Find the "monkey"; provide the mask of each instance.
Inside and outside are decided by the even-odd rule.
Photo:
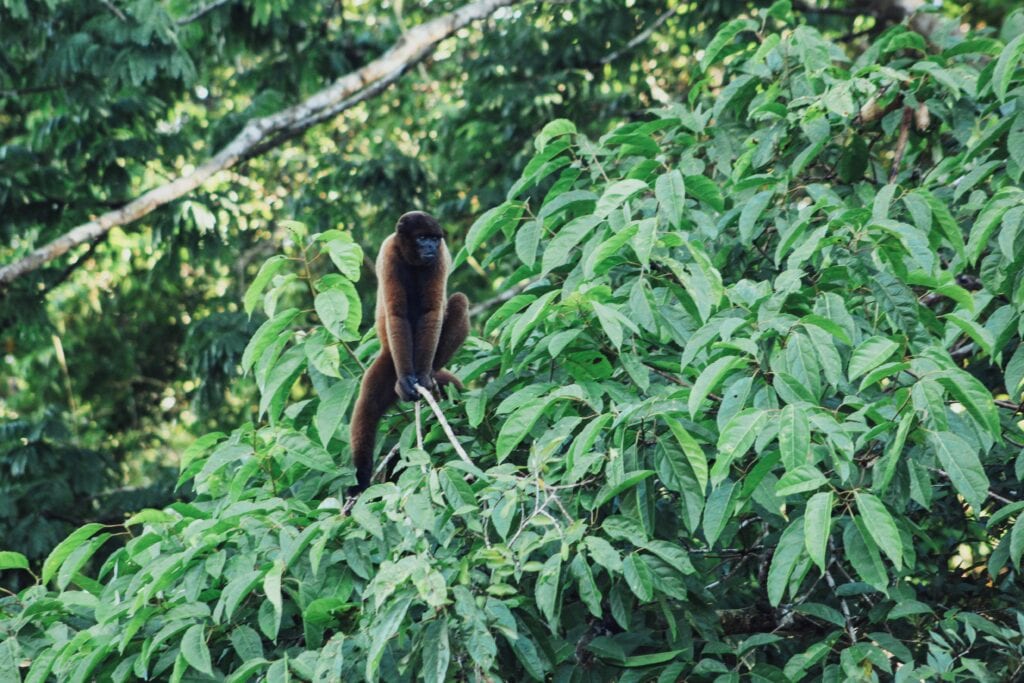
[[[447,299],[447,279],[451,261],[441,226],[435,218],[425,212],[413,211],[399,217],[394,233],[383,240],[375,266],[378,282],[375,314],[377,334],[381,344],[380,353],[364,373],[350,426],[350,441],[357,482],[349,493],[357,494],[369,486],[377,427],[384,413],[396,400],[417,401],[420,397],[414,386],[419,385],[429,391],[452,383],[461,390],[463,386],[455,376],[443,368],[461,346],[469,332],[469,301],[463,293],[455,293]]]

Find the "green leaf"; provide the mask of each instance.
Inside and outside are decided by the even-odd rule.
[[[788,471],[778,481],[774,490],[777,496],[783,497],[817,489],[827,485],[828,481],[814,465],[803,464]]]
[[[561,558],[560,554],[554,554],[546,560],[538,575],[535,589],[536,603],[538,608],[549,624],[556,624],[556,611],[558,598],[560,594],[559,586],[560,580]]]
[[[4,683],[19,683],[22,679],[19,671],[20,649],[17,639],[13,635],[0,642],[0,680]]]
[[[607,483],[598,491],[594,505],[598,507],[605,504],[624,491],[631,489],[644,480],[656,473],[652,470],[642,470],[628,473],[622,481],[614,485]]]
[[[711,363],[703,370],[694,383],[688,399],[688,407],[691,418],[695,418],[705,399],[732,371],[747,364],[747,359],[736,356],[724,356]]]
[[[848,367],[848,377],[851,381],[879,366],[887,360],[899,347],[899,343],[880,336],[874,336],[865,340],[855,348],[851,355]]]
[[[570,252],[601,223],[601,218],[594,215],[587,215],[576,218],[562,227],[544,248],[542,259],[542,274],[546,274],[551,271],[568,263]]]
[[[449,641],[448,625],[447,620],[442,618],[431,622],[427,627],[424,633],[423,644],[423,667],[422,672],[425,683],[444,683],[451,658],[451,649]]]
[[[345,416],[349,404],[357,389],[357,385],[354,379],[333,382],[321,395],[315,418],[317,431],[321,445],[326,448],[335,435]]]
[[[991,332],[974,321],[966,319],[954,313],[951,313],[946,316],[946,320],[952,323],[971,338],[979,347],[985,355],[990,356],[993,354],[993,348],[995,344],[995,340]]]
[[[685,178],[685,187],[688,194],[709,205],[717,211],[724,211],[724,200],[720,189],[717,184],[705,176],[699,175],[687,175]]]
[[[874,495],[865,491],[854,491],[854,497],[859,511],[865,522],[865,527],[873,540],[892,561],[897,569],[902,569],[903,551],[902,541],[894,520],[884,504]]]
[[[542,151],[550,141],[559,137],[563,136],[576,134],[577,130],[573,122],[566,119],[555,119],[546,124],[538,134],[534,142],[535,150]]]
[[[718,31],[705,49],[704,54],[700,62],[701,71],[706,71],[708,67],[715,63],[719,55],[741,32],[756,30],[757,24],[752,19],[743,18],[732,20],[723,25]]]
[[[759,233],[756,229],[756,223],[774,195],[774,191],[766,190],[756,194],[749,200],[743,203],[743,207],[739,219],[739,228],[740,244],[749,245]]]
[[[678,420],[670,417],[664,417],[666,422],[683,451],[694,475],[698,481],[701,491],[706,488],[708,480],[708,471],[707,458],[701,446],[697,441],[683,426]]]
[[[956,434],[941,431],[928,433],[928,439],[943,469],[956,489],[974,510],[976,514],[980,514],[983,502],[987,498],[990,483],[978,455],[977,450]]]
[[[603,617],[603,610],[601,605],[602,595],[595,582],[592,571],[583,554],[577,554],[570,565],[570,570],[577,582],[577,587],[580,598],[592,615],[598,618]]]
[[[131,516],[123,523],[125,527],[140,524],[157,524],[170,523],[177,521],[177,517],[163,510],[151,509],[144,509]]]
[[[682,174],[678,169],[674,169],[657,177],[655,185],[655,195],[659,205],[659,209],[669,226],[676,230],[680,227],[685,206],[685,182]]]
[[[29,564],[27,558],[21,553],[10,551],[0,551],[0,570],[11,569],[29,569]]]
[[[962,404],[981,429],[986,431],[998,442],[1002,442],[999,418],[992,395],[979,380],[964,371],[958,369],[934,373],[931,377],[940,384]]]
[[[862,521],[859,517],[854,517],[851,523],[846,526],[843,535],[843,546],[848,560],[856,573],[868,584],[881,591],[886,592],[888,583],[888,576],[877,547],[871,537],[864,528]]]
[[[791,470],[808,463],[810,455],[810,431],[807,411],[801,405],[785,405],[779,416],[779,432],[778,436],[781,459],[786,469]]]
[[[1018,401],[1021,396],[1021,392],[1024,387],[1024,342],[1018,345],[1010,360],[1007,364],[1005,370],[1005,386],[1008,394],[1011,400]]]
[[[728,474],[730,466],[735,459],[745,454],[759,434],[768,419],[768,412],[762,409],[752,408],[736,414],[723,428],[717,442],[718,455],[711,472],[711,483],[716,486],[724,480]]]
[[[243,300],[244,309],[247,314],[251,316],[264,290],[273,278],[287,262],[288,258],[284,255],[278,254],[271,257],[264,262],[253,281],[247,289],[244,295]]]
[[[532,219],[521,224],[516,232],[515,241],[515,248],[516,254],[524,264],[531,267],[535,264],[537,249],[543,229],[543,219]]]
[[[676,570],[683,574],[694,574],[696,572],[684,547],[678,544],[660,540],[650,540],[642,544],[642,547],[666,562]]]
[[[285,567],[283,559],[278,559],[263,578],[264,595],[273,609],[273,622],[263,629],[265,635],[272,640],[276,640],[282,618],[283,604],[281,588],[282,584],[282,575]]]
[[[548,406],[548,402],[538,400],[519,409],[506,419],[499,432],[496,444],[496,456],[499,462],[502,462],[533,428],[537,421]]]
[[[363,262],[363,252],[359,245],[355,244],[348,233],[339,233],[338,237],[326,241],[321,247],[321,252],[326,252],[331,260],[342,275],[351,281],[359,281]]]
[[[966,260],[966,250],[963,233],[946,204],[924,189],[920,188],[912,193],[923,198],[925,202],[930,209],[941,231],[948,241],[954,248],[961,260]]]
[[[464,247],[467,253],[472,253],[497,232],[504,229],[506,225],[517,223],[523,212],[522,206],[511,202],[506,202],[487,211],[476,220],[470,228],[466,235]]]
[[[584,264],[584,277],[591,280],[595,274],[604,274],[610,267],[601,267],[609,260],[622,256],[623,247],[637,232],[639,225],[635,223],[615,233],[591,251]]]
[[[992,77],[993,89],[1000,101],[1006,101],[1010,84],[1013,78],[1018,65],[1024,52],[1024,33],[1015,37],[1002,51],[997,61]]]
[[[826,554],[832,521],[831,513],[835,497],[831,491],[815,493],[808,501],[805,512],[804,537],[805,546],[808,554],[823,573],[825,570]]]
[[[51,580],[71,553],[93,536],[98,531],[104,527],[100,523],[91,523],[82,526],[71,534],[54,548],[44,562],[41,573],[41,583],[45,585]]]
[[[247,373],[268,348],[301,312],[295,308],[291,308],[280,312],[263,323],[257,330],[246,346],[240,364],[243,373]]]
[[[773,555],[767,576],[766,588],[770,604],[776,607],[780,604],[796,564],[805,551],[804,536],[804,518],[802,517],[791,522],[783,532]]]
[[[646,269],[650,263],[650,256],[656,240],[657,230],[657,218],[646,218],[637,222],[637,230],[632,239],[632,246],[639,259],[642,266]],[[643,280],[639,279],[635,282],[642,284]]]
[[[286,399],[294,383],[306,365],[305,350],[300,346],[294,346],[284,353],[276,364],[272,366],[261,393],[259,412],[260,417],[266,414],[271,424],[275,424],[280,416]]]
[[[650,189],[646,182],[635,179],[625,179],[613,183],[607,187],[598,201],[594,213],[597,218],[603,219],[634,195],[638,193]]]
[[[394,601],[383,613],[379,613],[368,630],[369,647],[365,667],[365,676],[367,680],[376,680],[377,673],[384,650],[390,640],[398,631],[412,602],[411,596],[405,596]]]
[[[314,300],[314,307],[324,327],[336,337],[345,338],[345,325],[349,312],[349,302],[347,296],[341,291],[332,289],[319,293]]]
[[[1019,515],[1009,535],[1010,549],[1010,559],[1014,567],[1020,567],[1022,556],[1024,556],[1024,515]],[[1005,537],[1001,542],[1006,542]]]
[[[812,325],[821,329],[830,334],[840,341],[848,345],[852,345],[852,341],[844,328],[834,321],[817,314],[807,314],[800,319],[800,323],[806,326]]]
[[[205,630],[203,624],[194,624],[184,633],[181,643],[181,653],[189,665],[202,673],[212,676],[213,672],[210,652],[205,639]]]
[[[594,561],[612,573],[620,573],[622,570],[622,561],[620,555],[608,541],[599,536],[588,536],[583,539],[587,549]]]
[[[658,653],[631,656],[627,657],[622,660],[622,666],[627,668],[634,667],[646,667],[665,663],[674,659],[685,650],[672,650]]]
[[[623,564],[623,573],[627,583],[633,593],[643,602],[650,602],[653,598],[653,577],[650,569],[639,553],[634,552],[627,557]]]
[[[732,517],[735,507],[735,497],[736,489],[733,482],[726,482],[712,491],[708,497],[704,512],[703,529],[709,546],[714,546],[721,534]]]

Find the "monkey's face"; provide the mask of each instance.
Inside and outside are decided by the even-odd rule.
[[[431,265],[437,261],[440,253],[441,237],[437,235],[423,234],[415,237],[414,241],[417,260],[424,265]]]
[[[396,232],[399,238],[401,251],[404,260],[411,265],[421,267],[432,266],[437,263],[440,257],[443,241],[443,234],[439,224],[431,215],[421,212],[409,212],[400,218],[396,227]]]

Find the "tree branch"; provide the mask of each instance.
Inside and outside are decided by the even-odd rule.
[[[0,285],[8,283],[77,246],[96,240],[114,227],[126,225],[183,196],[199,187],[215,174],[267,150],[266,142],[273,139],[277,144],[379,92],[383,81],[390,83],[409,67],[428,55],[439,42],[471,23],[489,16],[499,9],[514,4],[517,0],[478,0],[454,11],[413,28],[382,56],[343,77],[299,103],[274,114],[250,120],[234,139],[204,163],[169,182],[146,192],[124,206],[78,226],[15,262],[0,268]]]
[[[607,55],[600,60],[601,64],[607,64],[617,59],[625,53],[631,50],[650,38],[656,30],[679,11],[684,5],[672,8],[662,14],[644,30],[633,38],[624,46]]]
[[[480,314],[485,312],[494,306],[504,303],[522,292],[527,288],[536,282],[539,278],[523,281],[517,285],[502,292],[496,296],[472,306],[469,313],[470,317],[474,318]]]
[[[214,1],[200,7],[190,14],[177,20],[176,24],[180,26],[190,23],[200,18],[206,14],[230,2],[232,0],[214,0]]]

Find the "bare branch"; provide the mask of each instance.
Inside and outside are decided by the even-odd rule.
[[[214,1],[200,7],[190,14],[177,20],[176,24],[180,26],[190,23],[200,18],[206,14],[230,2],[232,0],[214,0]]]
[[[538,280],[536,279],[530,279],[519,284],[507,290],[492,298],[472,306],[469,313],[470,317],[474,318],[478,315],[485,312],[494,306],[504,303],[519,294]]]
[[[670,18],[679,12],[677,11],[686,5],[681,5],[668,10],[661,15],[645,29],[634,37],[623,47],[607,55],[600,60],[601,64],[607,64],[617,59],[625,53],[633,49],[650,38],[653,33]]]
[[[123,226],[147,215],[159,207],[183,196],[199,187],[214,175],[268,149],[264,144],[272,139],[278,142],[303,132],[311,126],[335,115],[379,91],[381,81],[388,81],[429,54],[438,43],[474,21],[486,18],[499,9],[514,4],[516,0],[478,0],[452,12],[413,28],[382,56],[343,77],[299,103],[276,113],[249,121],[234,139],[204,163],[163,185],[148,191],[124,206],[80,225],[14,263],[0,267],[0,285],[5,284],[78,246],[95,240],[116,226]]]
[[[428,390],[417,384],[415,388],[421,396],[425,398],[455,450],[461,459],[471,466],[476,467],[462,446],[458,441],[453,431],[444,416],[442,411]]]
[[[101,0],[101,3],[109,9],[119,20],[123,22],[127,22],[128,20],[127,16],[118,8],[114,4],[108,0]]]

